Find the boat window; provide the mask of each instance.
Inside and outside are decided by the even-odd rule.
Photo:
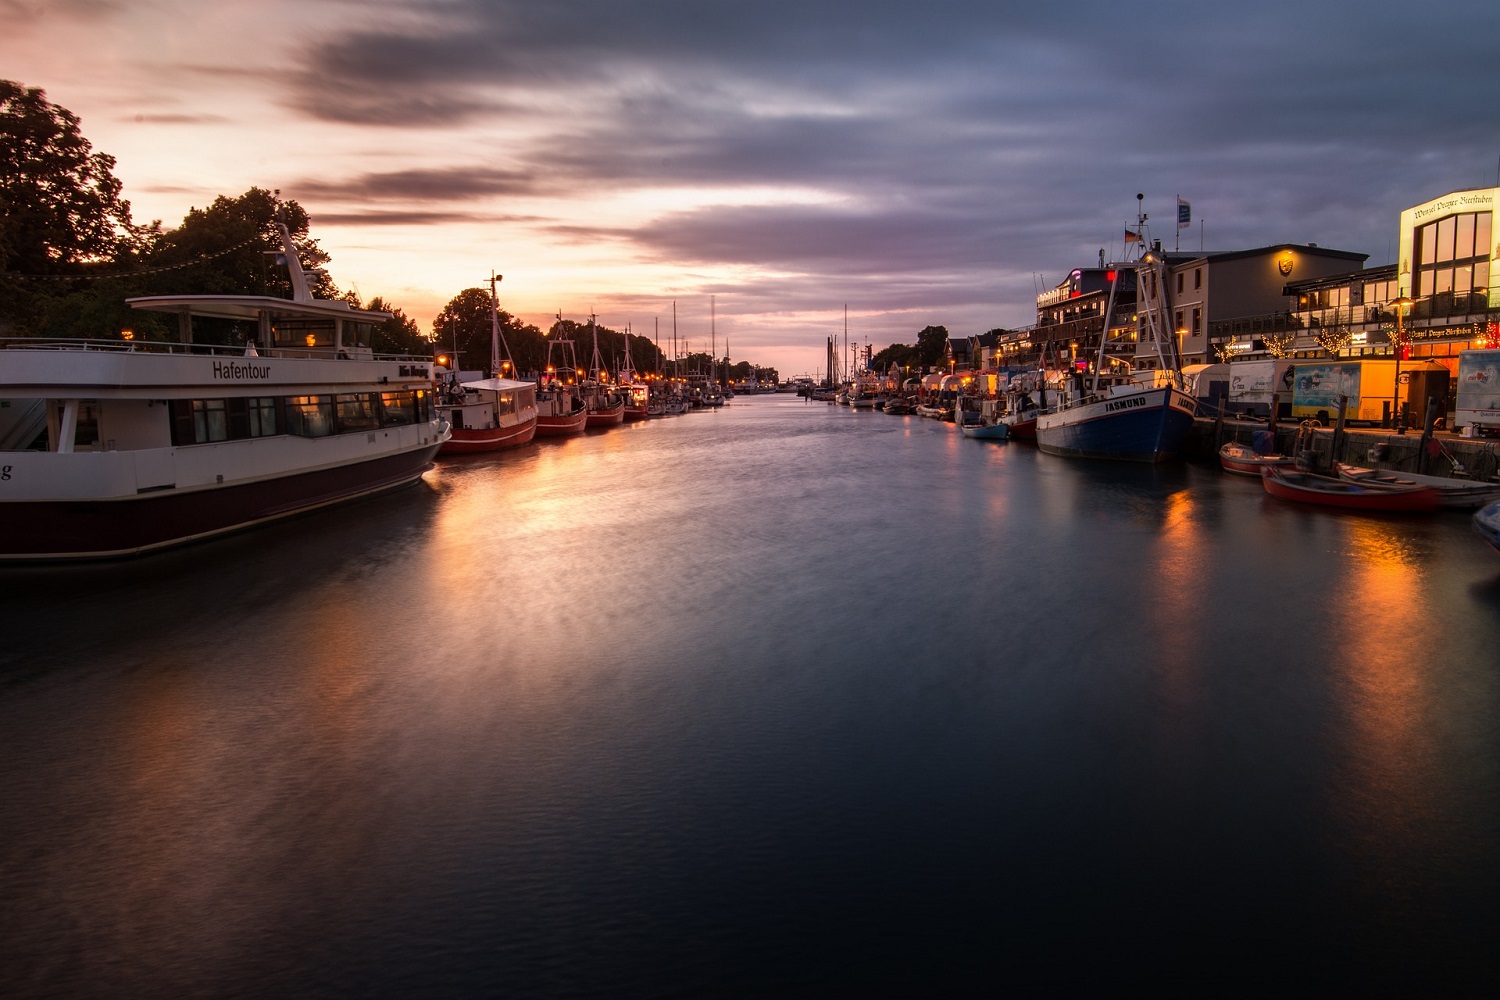
[[[379,426],[375,408],[375,395],[370,393],[342,394],[337,396],[337,428],[340,433],[373,429]]]
[[[416,423],[415,399],[413,392],[387,392],[381,394],[382,424],[389,426]]]
[[[273,325],[273,340],[276,347],[293,349],[300,348],[304,349],[331,348],[334,343],[335,328],[332,320],[281,317]]]
[[[228,423],[225,400],[192,400],[192,404],[194,441],[199,443],[228,440]]]
[[[278,401],[275,397],[258,397],[247,400],[248,408],[248,431],[250,437],[273,436],[278,433],[277,407]]]
[[[298,396],[289,398],[287,408],[287,433],[309,437],[327,436],[334,433],[334,399],[330,396]]]

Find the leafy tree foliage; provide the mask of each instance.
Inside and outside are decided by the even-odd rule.
[[[0,79],[0,263],[5,270],[27,274],[57,274],[91,262],[116,260],[133,247],[139,232],[131,223],[130,204],[121,198],[121,182],[113,176],[114,157],[95,151],[80,131],[78,116],[48,101],[43,90]]]
[[[49,103],[43,91],[0,79],[0,330],[25,334],[37,328],[60,297],[75,291],[74,283],[57,280],[52,276],[85,274],[102,262],[128,261],[155,230],[132,225],[129,202],[120,198],[121,184],[113,174],[115,159],[95,151],[79,130],[79,119],[66,109]],[[119,307],[117,298],[112,309],[101,289],[60,312],[83,319],[113,316]]]
[[[355,293],[347,293],[345,297],[355,307],[377,312],[390,312],[392,317],[376,329],[371,347],[378,354],[400,354],[429,356],[433,346],[432,340],[422,335],[416,321],[406,316],[402,309],[377,296],[361,307]]]
[[[229,294],[266,295],[289,298],[292,290],[281,241],[275,226],[279,213],[296,247],[314,297],[336,299],[340,292],[322,267],[331,259],[309,236],[309,216],[295,200],[282,200],[272,192],[255,186],[237,198],[219,196],[205,209],[192,208],[178,228],[160,234],[144,263],[158,270],[151,278],[152,293],[182,292],[186,288],[197,294]]]
[[[893,364],[904,369],[909,367],[913,373],[925,372],[927,368],[941,365],[945,357],[949,335],[945,326],[928,326],[918,333],[916,345],[893,344],[874,355],[871,365],[878,371],[886,371]]]

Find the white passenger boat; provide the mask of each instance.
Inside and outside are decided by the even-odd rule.
[[[157,343],[126,330],[107,339],[80,341],[10,340],[0,349],[0,397],[9,412],[0,453],[0,560],[120,557],[215,535],[412,483],[428,468],[450,431],[434,409],[431,359],[376,356],[369,345],[372,329],[390,314],[351,309],[347,302],[313,299],[286,227],[279,227],[292,282],[293,299],[243,295],[150,296],[126,300],[133,308],[176,315],[177,340]],[[238,344],[233,349],[194,342],[211,328]]]

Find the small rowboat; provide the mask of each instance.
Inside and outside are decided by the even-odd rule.
[[[1360,483],[1303,472],[1277,465],[1267,465],[1262,470],[1262,482],[1267,493],[1281,499],[1351,510],[1377,512],[1415,512],[1436,510],[1440,504],[1436,488],[1419,484],[1403,485]]]
[[[1492,547],[1500,552],[1500,500],[1489,504],[1480,510],[1476,511],[1472,519],[1474,531]]]
[[[1350,482],[1430,486],[1438,491],[1440,506],[1450,509],[1475,509],[1500,500],[1500,484],[1433,476],[1364,468],[1338,463],[1335,468],[1340,478]]]
[[[991,424],[971,424],[967,423],[960,425],[961,431],[965,437],[987,440],[1006,440],[1010,429],[1008,425],[1002,422]]]
[[[1220,448],[1219,453],[1222,468],[1228,472],[1260,477],[1262,469],[1268,466],[1291,468],[1295,466],[1295,461],[1292,457],[1276,454],[1262,454],[1245,445],[1230,441]]]

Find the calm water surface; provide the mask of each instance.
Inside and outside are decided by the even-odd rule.
[[[1414,519],[1340,516],[1271,501],[1255,482],[1193,465],[1157,469],[1084,464],[960,437],[947,425],[773,397],[439,466],[411,490],[178,552],[113,565],[0,570],[0,992],[10,996],[643,996],[1038,993],[1144,985],[1188,995],[1319,991],[1483,993],[1494,989],[1500,928],[1500,561],[1456,514]]]

